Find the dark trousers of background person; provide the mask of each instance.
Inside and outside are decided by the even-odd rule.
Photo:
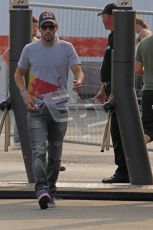
[[[137,98],[140,111],[142,110],[142,93],[143,81],[143,77],[141,76],[135,76],[135,87]]]
[[[120,132],[117,119],[116,113],[115,110],[112,114],[111,123],[111,135],[113,146],[115,158],[115,164],[118,166],[115,172],[115,175],[118,177],[123,177],[121,178],[128,177],[129,177],[128,174],[126,163],[125,159],[124,152],[122,144]],[[108,98],[111,93],[111,84],[110,84],[104,88],[105,90],[106,98]]]
[[[112,140],[114,151],[115,159],[115,163],[118,167],[115,172],[115,175],[122,177],[128,177],[128,173],[127,169],[126,164],[124,153],[123,147],[122,144],[121,137],[120,133],[117,119],[116,112],[114,112],[112,113],[111,124],[111,134]]]
[[[152,141],[153,139],[153,106],[152,108],[153,104],[153,90],[143,90],[142,93],[142,120],[144,131],[144,133],[150,136]]]

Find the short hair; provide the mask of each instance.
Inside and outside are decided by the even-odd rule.
[[[136,17],[136,24],[141,26],[146,29],[149,29],[149,27],[145,21],[141,18],[140,17]]]
[[[32,23],[38,23],[39,22],[37,18],[34,16],[32,16]]]

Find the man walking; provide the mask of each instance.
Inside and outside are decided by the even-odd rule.
[[[78,56],[74,48],[71,43],[58,39],[56,34],[58,27],[54,14],[50,12],[44,12],[40,14],[39,20],[39,24],[41,36],[41,40],[26,45],[23,50],[15,73],[15,80],[28,110],[28,120],[32,149],[32,164],[35,181],[35,189],[39,204],[41,209],[45,209],[49,207],[49,205],[54,208],[55,204],[56,182],[58,178],[59,171],[62,152],[63,141],[67,126],[67,121],[59,122],[55,120],[47,108],[43,100],[45,95],[51,92],[59,91],[67,89],[67,84],[69,68],[70,67],[74,75],[75,79],[73,83],[73,90],[78,91],[80,88],[84,77]],[[26,89],[24,81],[24,75],[29,68],[33,75],[33,78],[30,82],[30,86]],[[48,152],[48,163],[46,169],[46,148]],[[59,113],[65,113],[65,110],[60,110]],[[46,144],[48,141],[48,147]]]

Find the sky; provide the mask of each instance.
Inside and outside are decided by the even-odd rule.
[[[117,2],[117,0],[111,0],[113,1],[107,0],[31,0],[28,2],[41,3],[53,4],[68,5],[86,6],[97,7],[102,7],[102,8],[107,4],[111,2]],[[133,3],[133,7],[137,10],[152,10],[153,12],[153,0],[133,0],[132,3]],[[77,1],[77,5],[76,3]]]

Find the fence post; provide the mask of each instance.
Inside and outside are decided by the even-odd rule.
[[[116,107],[116,111],[118,119],[121,135],[125,156],[126,161],[129,173],[131,183],[139,185],[149,185],[153,183],[151,168],[149,160],[148,154],[144,140],[143,131],[137,103],[136,96],[134,88],[134,71],[135,49],[135,11],[131,10],[120,10],[114,10],[114,40],[113,63],[112,90]]]
[[[15,118],[17,125],[18,130],[21,144],[22,152],[26,170],[27,176],[30,183],[34,182],[32,170],[32,160],[31,156],[32,156],[30,143],[28,130],[27,119],[27,112],[25,106],[21,97],[18,90],[14,80],[14,75],[20,55],[23,48],[27,43],[31,42],[31,34],[32,14],[32,10],[27,7],[29,7],[28,2],[29,1],[13,1],[13,7],[10,11],[10,52],[9,75],[9,80],[10,94],[14,112]]]

